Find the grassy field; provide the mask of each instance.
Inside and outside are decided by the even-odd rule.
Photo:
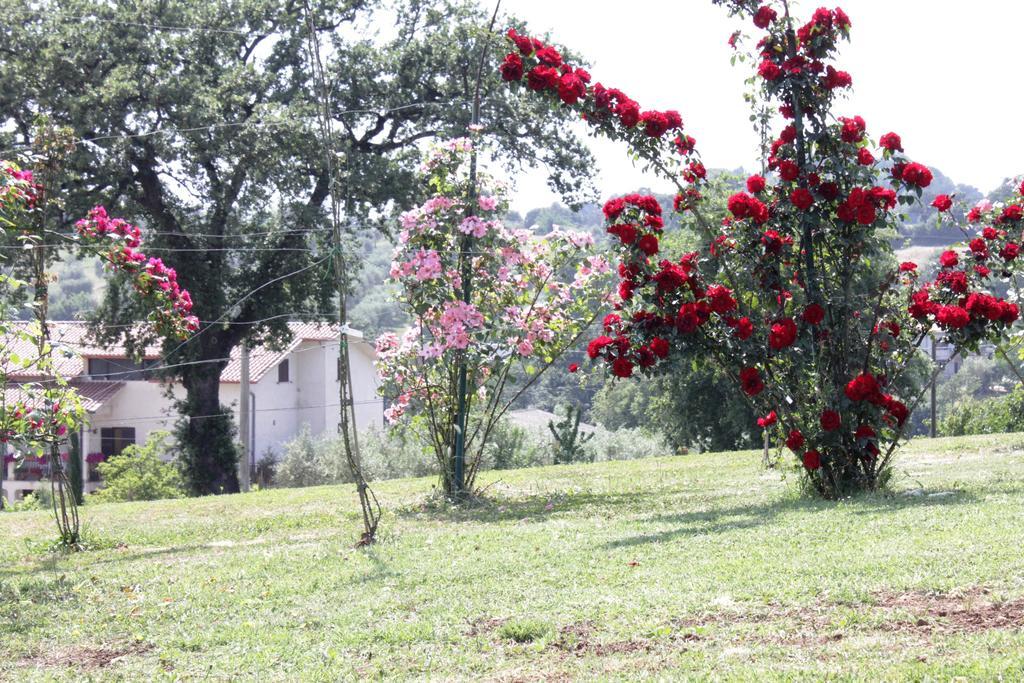
[[[869,680],[1024,680],[1024,435],[915,441],[901,455],[896,492],[835,504],[799,498],[793,478],[760,469],[757,453],[730,453],[489,473],[489,503],[472,509],[441,509],[429,503],[432,480],[382,482],[377,488],[386,509],[382,543],[368,550],[352,550],[358,527],[352,490],[344,487],[265,491],[244,495],[152,503],[90,506],[84,512],[94,550],[69,556],[47,550],[54,531],[46,513],[0,514],[0,679],[183,679],[340,680],[366,677],[478,680],[654,679]]]

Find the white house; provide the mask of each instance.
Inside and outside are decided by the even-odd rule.
[[[101,486],[94,464],[123,450],[128,444],[143,443],[152,431],[172,429],[178,417],[167,391],[181,397],[184,392],[179,385],[168,387],[152,377],[152,368],[162,363],[159,347],[146,348],[140,363],[130,358],[123,347],[99,347],[90,341],[86,324],[77,322],[53,322],[50,330],[57,370],[79,393],[88,416],[79,436],[88,492]],[[268,452],[280,455],[282,446],[308,424],[313,435],[337,433],[340,412],[338,362],[340,344],[339,326],[323,323],[288,323],[294,340],[279,352],[262,346],[249,350],[251,423],[238,429],[249,429],[251,450],[248,456],[251,462]],[[374,366],[375,348],[357,331],[348,329],[348,337],[357,430],[383,426],[383,400],[376,394],[379,383]],[[46,465],[30,458],[16,471],[13,456],[5,457],[2,491],[8,500],[14,500],[39,487],[46,474]],[[238,425],[241,382],[241,349],[235,348],[221,376],[220,398],[223,404],[231,407]],[[24,357],[34,354],[34,348],[20,340],[2,340],[5,359],[13,352]],[[33,381],[42,378],[9,371],[9,383]]]

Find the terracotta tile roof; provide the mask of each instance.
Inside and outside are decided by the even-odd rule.
[[[53,321],[50,328],[56,368],[61,375],[69,379],[87,374],[87,358],[125,358],[127,353],[122,345],[101,346],[89,337],[88,325],[82,322],[64,321]],[[263,346],[250,350],[250,380],[256,383],[290,353],[305,341],[328,341],[337,340],[339,335],[339,325],[316,322],[288,322],[289,327],[294,339],[278,352]],[[5,357],[15,354],[24,358],[35,357],[35,346],[14,335],[9,335],[6,339],[0,337],[0,349]],[[240,348],[236,347],[232,352],[230,361],[222,372],[221,381],[227,383],[240,383]],[[9,377],[13,379],[26,380],[44,377],[37,371],[9,371]],[[162,357],[159,344],[144,349],[144,358],[148,360],[158,360]],[[362,340],[364,335],[360,331],[349,328],[347,332],[353,340]],[[14,322],[14,328],[27,329],[30,323],[24,322]]]
[[[78,392],[83,408],[90,413],[94,413],[102,407],[104,403],[114,397],[124,386],[125,382],[93,381],[70,382],[70,386]],[[23,389],[21,384],[10,384],[4,390],[4,400],[7,405],[29,402],[29,395]]]
[[[258,347],[250,350],[249,356],[250,368],[250,380],[253,384],[259,381],[305,341],[334,341],[339,339],[339,328],[338,324],[298,322],[290,322],[289,327],[294,339],[284,348],[276,352],[266,347]],[[231,359],[221,374],[221,383],[240,383],[241,377],[240,347],[236,347],[231,354]],[[348,328],[347,333],[352,339],[363,340],[362,332]]]
[[[90,338],[88,326],[85,322],[71,321],[52,321],[50,327],[50,333],[55,369],[63,376],[69,378],[85,374],[87,369],[86,358],[122,358],[126,356],[126,352],[122,345],[101,346]],[[36,358],[36,349],[34,344],[23,339],[15,333],[0,339],[0,346],[4,351],[4,356],[17,355],[23,358]],[[26,371],[8,371],[11,379],[26,379],[44,377],[42,373],[30,368]],[[151,360],[159,359],[161,351],[159,344],[145,347],[144,358]],[[28,331],[31,323],[18,321],[9,324],[17,331]]]

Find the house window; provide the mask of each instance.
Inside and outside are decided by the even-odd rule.
[[[289,360],[285,358],[278,366],[278,383],[285,383],[289,382]]]
[[[91,379],[100,380],[129,381],[150,379],[153,375],[151,368],[158,362],[154,360],[146,360],[139,363],[127,358],[88,358],[88,374]]]
[[[101,428],[101,451],[107,458],[120,454],[127,446],[136,444],[135,428],[125,427]]]

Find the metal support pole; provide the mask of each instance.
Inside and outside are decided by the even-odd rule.
[[[930,390],[930,438],[935,438],[937,433],[936,426],[936,391],[937,375],[933,373]],[[931,335],[931,359],[934,367],[937,363],[937,343],[934,335]]]
[[[251,405],[249,355],[247,343],[243,342],[241,346],[240,357],[241,368],[240,406],[239,424],[242,447],[242,452],[238,462],[240,491],[247,492],[251,489],[251,452],[252,448],[250,426],[250,409]]]

